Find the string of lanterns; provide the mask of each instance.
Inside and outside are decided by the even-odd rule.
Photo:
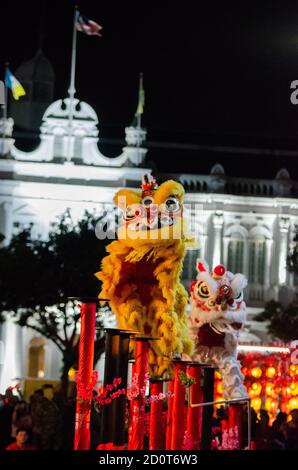
[[[245,383],[249,395],[251,399],[251,405],[258,414],[262,408],[267,410],[271,421],[275,418],[278,412],[282,411],[288,414],[292,410],[298,407],[298,364],[291,363],[290,354],[286,353],[278,353],[265,355],[257,352],[248,352],[238,357],[242,364],[242,372],[245,377]],[[223,391],[221,377],[220,373],[216,372],[215,377],[215,401],[219,401],[223,399],[222,395]]]

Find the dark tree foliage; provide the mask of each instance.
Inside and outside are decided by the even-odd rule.
[[[265,305],[265,310],[254,318],[259,321],[268,321],[268,332],[273,336],[285,341],[289,341],[297,339],[298,333],[298,299],[296,296],[294,300],[285,306],[278,302],[272,300]],[[298,231],[296,227],[296,234],[294,238],[294,245],[287,257],[287,267],[288,271],[294,273],[294,275],[298,275]]]
[[[265,310],[255,317],[255,320],[260,321],[268,321],[268,333],[275,337],[276,337],[287,342],[292,340],[297,339],[298,331],[298,304],[297,299],[286,307],[282,307],[280,303],[273,300],[269,302],[265,304]]]
[[[0,310],[1,318],[13,317],[19,325],[29,327],[54,342],[61,352],[63,357],[63,365],[61,373],[62,386],[66,388],[69,369],[77,366],[78,352],[78,342],[77,329],[80,317],[79,310],[76,302],[69,302],[67,297],[97,297],[100,289],[99,282],[93,274],[99,270],[101,260],[105,255],[105,247],[108,240],[99,240],[95,234],[95,226],[98,220],[94,215],[86,212],[81,220],[75,224],[68,209],[61,217],[57,223],[52,224],[48,240],[42,240],[32,236],[32,227],[23,229],[13,236],[9,244],[0,248]],[[95,362],[98,360],[104,348],[104,340],[102,331],[97,329],[95,345]],[[97,327],[102,326],[99,314],[97,320]]]

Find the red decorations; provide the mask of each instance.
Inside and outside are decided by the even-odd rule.
[[[242,372],[245,376],[245,384],[251,401],[251,405],[258,414],[261,409],[266,409],[269,414],[271,423],[275,418],[279,410],[288,413],[294,408],[298,406],[298,365],[291,363],[290,354],[282,351],[273,353],[251,352],[242,353],[239,358],[242,364]],[[215,387],[216,392],[215,399],[218,400],[222,399],[222,392],[221,394],[218,380]],[[287,345],[278,343],[271,346],[278,346],[287,347]]]
[[[272,378],[274,377],[276,373],[276,369],[275,368],[271,366],[272,367],[268,367],[266,371],[266,375],[268,378]]]
[[[127,392],[127,396],[129,400],[134,400],[138,398],[142,398],[145,402],[146,400],[145,396],[146,394],[146,388],[150,378],[149,373],[145,373],[143,384],[139,379],[139,375],[135,372],[134,371],[132,378],[132,382],[131,387],[129,387]]]
[[[197,282],[196,281],[192,281],[189,288],[191,293],[194,291],[195,286]]]
[[[98,372],[93,370],[90,383],[86,386],[83,380],[82,379],[82,375],[80,371],[78,371],[76,375],[77,398],[78,401],[83,402],[89,402],[92,398],[92,393],[95,387],[96,383],[98,379]]]
[[[206,272],[206,270],[204,265],[200,260],[197,264],[197,270],[201,272]]]
[[[233,435],[234,439],[233,445],[234,449],[241,449],[242,447],[242,433],[243,411],[243,404],[239,404],[235,403],[229,406],[229,412],[228,410],[229,416],[228,414],[229,429],[233,431]]]
[[[142,189],[143,195],[145,195],[157,189],[157,184],[155,179],[152,175],[148,174],[145,174],[142,178]]]
[[[273,352],[262,352],[249,351],[239,354],[239,359],[242,364],[242,372],[245,377],[245,384],[248,394],[251,399],[251,407],[259,414],[261,409],[267,409],[270,419],[270,423],[272,423],[279,411],[287,413],[298,406],[298,365],[291,363],[291,354],[285,351]],[[223,396],[220,377],[215,373],[215,401],[223,400]],[[288,345],[279,342],[267,346],[277,346],[286,349]],[[232,440],[235,441],[235,434],[233,430]],[[225,436],[229,438],[229,432]]]
[[[259,367],[255,367],[253,368],[252,368],[250,372],[252,377],[256,378],[260,378],[262,375],[262,369]]]
[[[221,277],[225,275],[226,269],[224,265],[217,265],[213,270],[213,275],[214,273],[217,277]]]
[[[230,296],[232,295],[231,287],[225,284],[218,287],[218,294],[215,300],[215,303],[218,305],[222,304],[222,307],[224,304],[227,309],[227,304],[229,304],[230,305],[234,303],[234,299]]]
[[[119,389],[112,392],[115,388],[116,390],[119,384],[120,385],[122,381],[123,380],[119,377],[114,379],[112,384],[108,384],[104,389],[99,395],[94,397],[95,403],[98,409],[99,408],[106,405],[110,404],[113,400],[117,398],[121,395],[125,395],[126,391],[125,388]],[[111,392],[113,393],[108,393]]]
[[[222,420],[222,441],[221,445],[219,445],[219,441],[215,442],[216,445],[213,446],[213,449],[222,450],[238,450],[240,449],[239,445],[238,426],[235,426],[231,427],[231,422],[227,420]]]

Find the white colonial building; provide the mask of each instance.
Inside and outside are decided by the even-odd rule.
[[[144,165],[147,150],[145,146],[146,130],[136,127],[126,127],[125,132],[126,145],[119,156],[112,158],[104,156],[98,148],[98,119],[94,110],[86,103],[76,100],[73,121],[70,129],[69,122],[69,99],[55,101],[49,106],[44,114],[40,131],[40,142],[35,150],[26,152],[20,150],[12,137],[13,123],[12,119],[0,122],[0,134],[6,136],[0,139],[0,232],[6,237],[4,243],[8,242],[12,234],[22,226],[32,223],[36,234],[46,238],[51,223],[69,207],[75,218],[79,218],[86,209],[99,211],[113,208],[112,200],[115,190],[121,187],[139,187],[142,175],[152,171]],[[179,174],[161,174],[161,180],[171,177],[180,181],[186,189],[186,201],[190,206],[192,229],[200,240],[200,254],[212,265],[224,262],[230,270],[247,273],[249,281],[246,297],[249,308],[249,320],[246,338],[260,342],[266,338],[264,325],[253,321],[252,316],[261,309],[265,301],[285,295],[293,288],[293,278],[286,270],[286,259],[298,219],[297,185],[291,180],[287,170],[280,170],[273,181],[229,178],[221,165],[215,165],[209,175]],[[60,354],[54,345],[31,330],[18,327],[11,320],[1,326],[0,393],[18,377],[36,376],[57,380],[61,364]],[[184,267],[184,279],[187,283],[194,278],[196,252],[189,252]]]

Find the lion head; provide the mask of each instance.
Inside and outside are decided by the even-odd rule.
[[[183,216],[183,205],[184,189],[182,185],[172,180],[167,181],[163,183],[158,187],[154,179],[151,175],[144,175],[142,182],[142,186],[141,190],[122,189],[117,192],[114,198],[114,202],[122,211],[122,222],[118,230],[118,238],[125,241],[128,245],[134,247],[146,244],[168,244],[171,240],[184,239],[185,227]]]

